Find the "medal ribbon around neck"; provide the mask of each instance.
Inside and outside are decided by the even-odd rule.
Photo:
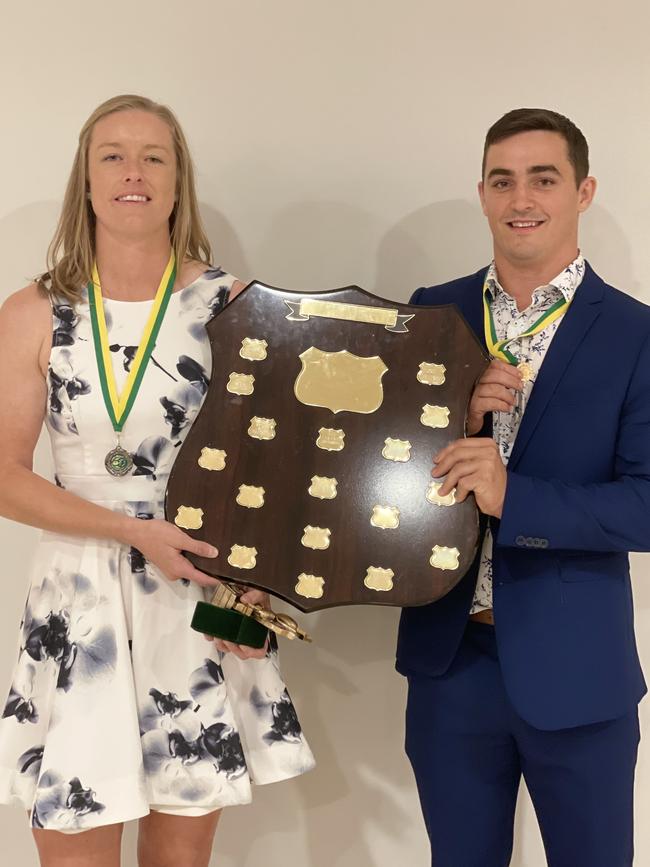
[[[93,265],[92,280],[88,285],[88,294],[94,345],[100,381],[105,405],[114,430],[118,435],[122,430],[135,401],[171,296],[176,276],[175,256],[173,250],[157,290],[152,309],[143,333],[126,382],[118,397],[108,340],[100,281],[96,263]]]
[[[556,302],[545,312],[527,329],[514,337],[501,340],[497,339],[496,330],[488,294],[488,280],[486,279],[483,289],[484,315],[484,329],[486,342],[490,355],[514,365],[518,365],[518,358],[507,348],[510,343],[523,338],[534,335],[564,315],[570,303],[564,296]]]

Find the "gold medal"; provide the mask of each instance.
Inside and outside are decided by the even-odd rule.
[[[523,382],[526,383],[531,381],[533,377],[533,370],[531,364],[524,361],[517,364],[517,368],[521,374]]]

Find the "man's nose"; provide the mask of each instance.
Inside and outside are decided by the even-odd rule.
[[[529,185],[524,183],[514,185],[512,189],[511,206],[513,210],[520,212],[525,212],[531,210],[534,206],[533,199]]]

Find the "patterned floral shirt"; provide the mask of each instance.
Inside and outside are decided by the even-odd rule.
[[[519,312],[515,301],[499,284],[494,261],[489,267],[486,278],[493,319],[498,340],[515,338],[530,328],[537,319],[563,296],[567,301],[571,301],[584,276],[585,262],[581,254],[548,284],[534,289],[530,306]],[[511,412],[493,412],[493,437],[498,445],[503,462],[507,466],[523,414],[547,351],[563,317],[559,317],[545,328],[533,335],[516,340],[507,347],[521,362],[527,362],[531,369],[531,377]],[[492,562],[493,538],[489,526],[484,537],[476,589],[470,613],[492,608]]]

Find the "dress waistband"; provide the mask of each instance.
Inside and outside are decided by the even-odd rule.
[[[127,501],[160,502],[164,500],[165,491],[168,479],[168,474],[156,474],[155,481],[149,476],[133,476],[113,477],[108,474],[102,475],[75,475],[57,474],[57,478],[63,488],[89,501]]]

